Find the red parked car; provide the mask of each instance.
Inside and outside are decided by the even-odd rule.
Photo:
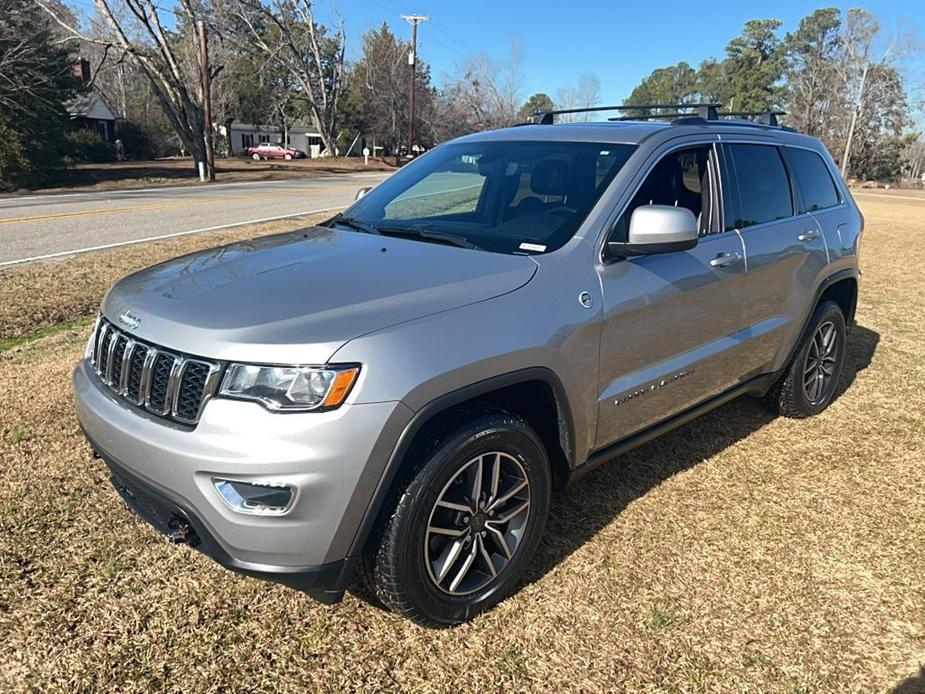
[[[266,159],[283,159],[288,160],[307,157],[305,152],[289,147],[285,147],[281,144],[269,143],[261,143],[261,144],[247,148],[245,152],[255,160]]]

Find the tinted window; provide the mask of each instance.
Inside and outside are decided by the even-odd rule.
[[[384,229],[437,231],[457,235],[486,250],[505,253],[548,252],[560,247],[570,239],[605,189],[636,148],[631,145],[581,142],[525,141],[499,141],[458,142],[442,145],[409,164],[377,186],[348,209],[345,214],[367,224]]]
[[[738,194],[740,205],[736,226],[742,228],[791,216],[793,212],[790,186],[786,171],[778,149],[772,146],[744,144],[733,144],[728,147],[735,168]]]
[[[697,219],[701,235],[709,232],[711,218],[710,171],[709,162],[711,146],[707,145],[679,150],[668,154],[655,165],[618,221],[612,239],[620,241],[626,241],[632,213],[640,206],[649,205],[667,205],[688,208]]]
[[[829,171],[822,158],[816,153],[809,150],[793,148],[785,148],[784,152],[802,198],[802,202],[800,212],[812,211],[836,205],[840,202],[838,193]]]

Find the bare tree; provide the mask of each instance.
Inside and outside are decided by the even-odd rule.
[[[523,78],[521,67],[522,51],[519,40],[515,39],[511,43],[508,56],[502,60],[494,60],[485,54],[470,55],[461,66],[457,66],[458,76],[449,80],[445,88],[448,97],[462,105],[473,130],[478,130],[506,126],[516,122],[518,111],[522,102]]]
[[[198,14],[191,0],[180,0],[179,31],[186,30],[186,38],[166,28],[162,16],[163,10],[151,0],[120,0],[128,12],[127,16],[119,16],[112,0],[94,0],[94,5],[109,34],[104,38],[87,35],[59,20],[49,0],[36,0],[62,27],[72,38],[111,49],[130,57],[150,86],[165,115],[185,148],[191,153],[198,168],[207,166],[204,113],[202,106],[203,97],[198,62],[183,57],[180,51],[193,38],[195,23],[198,19],[208,19]],[[137,35],[130,38],[129,17]]]
[[[557,88],[555,108],[566,110],[573,109],[578,107],[578,88],[574,85],[568,85]],[[568,113],[557,116],[560,122],[572,122],[576,118],[575,114],[566,114]]]
[[[909,140],[904,149],[902,155],[903,174],[906,178],[925,182],[925,142],[917,138]]]
[[[842,50],[835,66],[841,79],[849,111],[845,115],[848,130],[844,136],[841,167],[842,175],[847,177],[854,157],[864,161],[877,159],[875,150],[881,148],[880,135],[886,133],[898,136],[908,121],[908,106],[897,62],[907,50],[908,38],[897,33],[887,38],[882,47],[877,45],[881,27],[871,14],[862,9],[851,9],[847,11],[842,34]]]
[[[343,20],[340,16],[338,30],[332,36],[315,19],[312,0],[227,0],[226,7],[232,18],[225,30],[226,37],[242,49],[259,51],[268,60],[289,73],[328,152],[335,153],[337,134],[337,105],[343,85],[344,69],[345,36]]]
[[[585,73],[580,76],[576,95],[576,99],[578,108],[590,108],[598,104],[600,97],[600,79],[595,73]],[[582,120],[586,122],[589,117],[589,113],[584,113]]]

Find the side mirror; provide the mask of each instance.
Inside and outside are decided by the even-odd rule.
[[[365,187],[358,190],[355,196],[355,201],[360,199],[366,195],[373,187]]]
[[[607,242],[608,252],[613,257],[622,257],[663,253],[688,250],[696,246],[698,239],[698,225],[694,214],[686,208],[664,205],[647,205],[636,208],[631,216],[627,242]]]

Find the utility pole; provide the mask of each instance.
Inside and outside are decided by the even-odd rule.
[[[209,181],[215,181],[215,171],[212,130],[211,85],[206,27],[204,21],[198,20],[198,28],[200,51],[201,83],[203,98],[203,136],[205,148],[207,176]],[[201,172],[201,179],[206,180]]]
[[[411,68],[410,103],[410,112],[409,141],[408,148],[409,155],[413,157],[413,151],[415,131],[415,103],[416,81],[416,56],[417,34],[417,27],[419,23],[428,21],[431,17],[422,15],[402,15],[402,19],[412,24],[412,50],[409,56],[409,64]]]

